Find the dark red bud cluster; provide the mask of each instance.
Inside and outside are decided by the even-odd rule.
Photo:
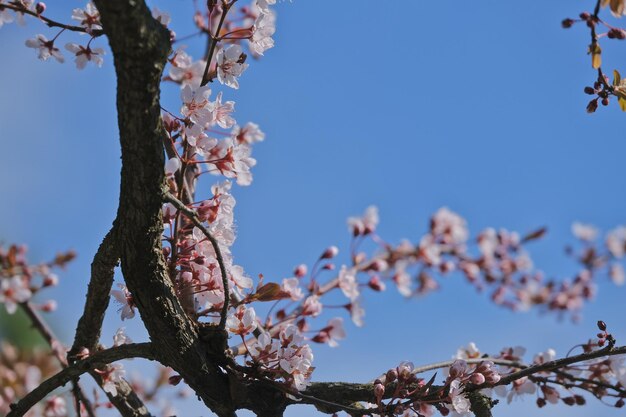
[[[575,22],[576,21],[570,18],[566,18],[561,22],[562,28],[566,28],[565,29],[572,27],[572,26]]]
[[[626,39],[626,33],[623,29],[617,28],[612,28],[608,31],[607,36],[608,38],[613,39],[623,40]]]

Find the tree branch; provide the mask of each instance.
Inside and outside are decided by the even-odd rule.
[[[150,11],[143,0],[95,0],[113,54],[117,78],[117,107],[122,159],[120,198],[116,222],[123,275],[151,339],[155,342],[162,362],[177,371],[204,402],[210,408],[220,416],[233,416],[227,374],[216,364],[224,358],[227,336],[222,332],[212,332],[201,339],[197,324],[188,317],[176,294],[163,257],[161,242],[163,228],[161,208],[163,203],[162,188],[165,182],[163,140],[166,136],[160,117],[160,81],[170,48],[170,35],[168,30],[151,16]]]
[[[119,257],[119,250],[115,235],[115,226],[110,229],[105,237],[99,247],[93,259],[91,266],[91,276],[86,297],[83,313],[78,322],[73,345],[68,355],[70,357],[80,352],[81,349],[86,348],[91,351],[97,346],[100,336],[102,325],[109,302],[110,298],[110,291],[113,283],[115,267],[118,265]]]
[[[78,361],[49,378],[28,394],[17,403],[11,405],[11,410],[6,417],[21,417],[31,408],[54,390],[65,385],[68,382],[77,378],[83,374],[113,362],[123,359],[138,357],[151,360],[155,360],[157,357],[150,343],[143,343],[139,344],[127,344],[97,352],[85,359]]]

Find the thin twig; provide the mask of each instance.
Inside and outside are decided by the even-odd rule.
[[[105,33],[101,30],[95,30],[88,32],[85,27],[64,24],[50,19],[30,10],[18,5],[8,4],[0,4],[0,10],[5,9],[13,10],[13,11],[32,16],[37,18],[43,22],[49,27],[56,27],[76,32],[88,33],[94,37],[102,36]]]
[[[230,296],[230,292],[227,274],[219,243],[198,217],[196,212],[188,207],[169,192],[164,192],[164,199],[173,205],[187,217],[191,220],[194,225],[200,229],[205,236],[210,242],[215,252],[221,275],[224,289],[224,301],[220,316],[220,321],[218,327],[221,331],[225,328],[226,318],[229,306]]]

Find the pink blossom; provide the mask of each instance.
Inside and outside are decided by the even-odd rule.
[[[263,55],[264,52],[274,46],[274,41],[271,37],[275,32],[275,15],[269,8],[267,13],[261,13],[257,18],[253,26],[253,35],[249,42],[249,46],[250,50],[259,55]]]
[[[213,105],[212,116],[212,123],[215,123],[221,127],[225,129],[230,128],[235,125],[236,121],[231,115],[234,110],[234,101],[228,101],[222,105],[222,92],[219,92]]]
[[[342,266],[339,273],[338,278],[338,284],[344,295],[352,301],[358,298],[360,293],[358,288],[358,284],[356,280],[355,270],[346,268],[346,266]]]
[[[589,242],[595,240],[598,235],[598,229],[591,225],[578,222],[574,222],[571,227],[572,233],[575,237],[581,240]]]
[[[243,143],[250,144],[263,141],[265,138],[265,134],[260,130],[258,125],[254,123],[249,122],[242,128],[238,126],[233,127],[231,132],[231,136],[235,138],[238,143]]]
[[[217,75],[219,82],[233,88],[238,89],[239,87],[238,78],[248,66],[245,62],[246,56],[242,51],[241,45],[233,44],[226,48],[220,50],[216,56],[217,64]]]
[[[193,122],[203,126],[210,123],[212,119],[213,103],[208,100],[212,90],[207,86],[203,86],[196,88],[186,85],[181,92],[181,97],[183,104],[180,113]]]
[[[124,344],[128,344],[132,343],[132,339],[125,333],[125,328],[121,326],[116,332],[113,337],[113,342],[114,340],[113,346],[120,346]]]
[[[176,82],[180,83],[182,87],[199,85],[202,79],[205,67],[206,67],[206,61],[200,60],[194,62],[191,57],[184,51],[180,49],[176,51],[174,58],[170,60],[172,66],[169,70],[169,78]]]
[[[135,306],[132,295],[131,295],[126,286],[122,284],[118,284],[119,290],[112,290],[110,293],[121,307],[118,311],[120,311],[122,320],[133,318],[135,315]]]
[[[457,413],[462,414],[469,413],[471,406],[470,402],[463,392],[463,388],[460,380],[456,379],[450,383],[450,393],[451,409]]]
[[[615,257],[619,259],[623,257],[626,252],[626,226],[620,226],[608,232],[606,239],[606,245],[611,254]]]
[[[4,303],[6,309],[9,314],[15,313],[18,304],[28,301],[32,295],[27,283],[21,276],[14,276],[10,278],[0,278],[0,303]]]
[[[64,417],[67,415],[67,411],[66,402],[64,398],[60,396],[54,396],[46,400],[44,407],[43,414],[44,417]]]
[[[480,357],[480,352],[475,343],[471,341],[467,346],[459,348],[454,358],[459,359],[474,359]]]
[[[365,324],[363,319],[365,315],[365,311],[361,304],[360,299],[358,298],[352,301],[347,307],[350,313],[352,321],[356,326],[361,327]]]
[[[30,48],[38,49],[38,57],[40,60],[47,61],[51,57],[55,58],[59,63],[64,63],[64,58],[59,49],[54,46],[54,41],[52,40],[49,41],[44,35],[38,34],[35,38],[29,39],[25,42],[26,46]]]
[[[299,279],[294,277],[294,278],[283,279],[283,282],[281,288],[284,292],[288,294],[292,300],[297,301],[303,298],[303,293],[301,288],[299,284]]]
[[[100,21],[100,15],[94,4],[90,1],[84,9],[74,8],[72,14],[72,19],[78,21],[81,26],[86,29],[87,33],[91,33],[95,30],[101,30],[102,28]]]
[[[123,376],[125,375],[125,371],[121,364],[109,364],[103,371],[97,370],[95,371],[100,374],[103,382],[102,387],[104,390],[113,396],[117,396],[117,391],[116,384],[122,381]]]
[[[0,8],[0,28],[5,24],[12,23],[14,20],[14,16],[12,15],[8,9],[6,9],[2,8],[1,10]]]
[[[350,230],[355,236],[362,235],[366,235],[374,232],[379,222],[378,210],[376,206],[369,206],[361,217],[352,217],[348,218],[348,225]]]
[[[302,315],[306,316],[307,315],[314,317],[318,316],[322,311],[322,305],[319,300],[319,296],[315,295],[310,295],[312,296],[307,297],[304,303],[303,308]]]
[[[105,53],[104,49],[100,48],[96,48],[92,49],[89,47],[84,47],[80,45],[73,43],[69,43],[64,46],[68,51],[75,54],[75,62],[78,69],[82,69],[86,67],[87,62],[92,62],[99,67],[101,67],[103,63],[103,57],[102,57]]]
[[[154,19],[158,21],[163,25],[167,27],[169,24],[171,20],[170,14],[166,12],[161,10],[157,7],[156,6],[152,8],[152,15]]]
[[[237,334],[243,336],[253,331],[257,326],[255,311],[253,307],[246,308],[244,305],[240,305],[234,313],[229,316],[226,321],[226,326],[227,330],[234,334]]]

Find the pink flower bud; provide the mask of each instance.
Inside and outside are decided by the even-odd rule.
[[[470,380],[472,384],[477,385],[482,385],[484,382],[485,384],[485,377],[483,374],[479,373],[475,373],[471,375]]]
[[[304,277],[307,273],[307,267],[305,264],[301,264],[297,266],[294,271],[294,275],[298,278],[300,278]]]
[[[58,285],[58,278],[56,275],[52,274],[48,275],[43,279],[43,286],[46,287],[50,286],[54,286]]]
[[[375,291],[384,291],[386,287],[384,283],[382,282],[378,276],[373,276],[368,283],[368,286]]]
[[[339,251],[337,247],[335,246],[330,246],[324,251],[320,258],[321,259],[329,259],[333,258],[337,255]]]
[[[56,310],[57,308],[57,302],[54,300],[49,300],[40,306],[41,311],[46,312],[51,312]]]
[[[397,370],[393,369],[392,369],[388,371],[386,375],[386,382],[394,382],[398,377],[398,375]]]
[[[35,7],[36,13],[39,15],[43,13],[46,9],[46,4],[42,2],[38,2]]]

